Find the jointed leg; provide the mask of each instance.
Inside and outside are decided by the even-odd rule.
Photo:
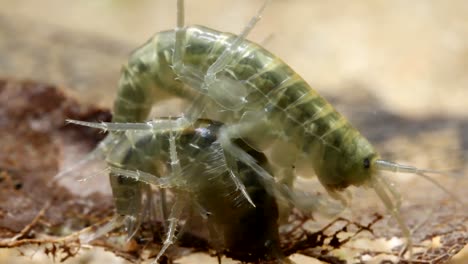
[[[401,216],[399,209],[396,204],[392,200],[392,198],[388,195],[392,195],[392,191],[387,189],[390,188],[384,180],[383,182],[381,178],[378,174],[377,176],[371,178],[371,183],[374,190],[379,197],[382,201],[391,215],[396,220],[402,231],[403,235],[406,239],[406,245],[401,252],[400,255],[403,255],[407,248],[409,252],[409,260],[411,261],[413,254],[413,244],[410,231],[408,227]]]
[[[111,146],[115,143],[115,139],[110,135],[103,140],[99,143],[97,147],[76,163],[66,168],[55,175],[50,184],[54,183],[73,172],[78,171],[82,168],[86,166],[92,161],[96,159],[104,159],[109,148]]]
[[[87,232],[84,233],[79,236],[80,242],[83,244],[88,244],[92,241],[102,236],[119,227],[123,225],[127,216],[117,215],[104,225],[100,227],[95,231],[91,233]]]
[[[172,207],[170,215],[168,219],[169,224],[166,236],[166,238],[163,243],[163,245],[156,258],[152,263],[153,264],[159,263],[158,262],[159,258],[163,255],[168,248],[175,242],[176,232],[177,226],[180,220],[181,215],[186,203],[184,195],[178,193],[175,197],[175,202],[173,206]]]
[[[184,0],[178,0],[177,3],[177,26],[175,32],[176,37],[175,38],[175,46],[172,60],[175,68],[179,68],[181,65],[177,65],[178,63],[182,64],[182,55],[184,32],[184,23],[185,18],[184,9]]]
[[[238,36],[228,49],[225,50],[218,58],[208,69],[204,79],[204,86],[207,87],[214,83],[216,79],[216,74],[224,69],[227,65],[232,59],[231,53],[236,49],[237,49],[242,42],[255,26],[260,19],[263,12],[270,1],[271,0],[266,0],[255,16],[251,18],[249,22],[243,30]]]
[[[142,123],[134,122],[136,123],[124,123],[102,122],[88,122],[76,120],[65,120],[69,123],[100,129],[104,131],[148,131],[148,130],[159,133],[167,132],[169,130],[179,130],[185,128],[190,124],[184,120],[179,118],[174,120],[168,119],[157,119],[150,121]]]
[[[135,180],[156,186],[160,188],[170,188],[177,187],[176,184],[171,176],[158,177],[155,175],[141,171],[137,170],[129,170],[116,167],[110,166],[109,170],[110,168],[111,173],[121,176],[131,178]]]

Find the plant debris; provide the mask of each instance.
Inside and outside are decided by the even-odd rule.
[[[0,173],[0,248],[15,248],[20,249],[26,246],[35,245],[55,261],[62,262],[76,256],[82,247],[79,239],[80,235],[92,233],[99,226],[106,223],[114,214],[111,193],[97,191],[83,195],[78,189],[73,191],[52,180],[63,167],[66,160],[76,161],[99,142],[106,135],[95,131],[78,126],[68,126],[63,121],[68,118],[89,121],[108,121],[111,117],[109,110],[81,104],[71,96],[54,86],[30,81],[19,81],[8,79],[0,81]],[[298,254],[310,256],[329,263],[347,263],[334,251],[349,247],[362,235],[370,238],[398,236],[398,231],[389,230],[382,215],[368,212],[369,219],[356,222],[341,217],[314,231],[307,227],[307,223],[316,221],[311,216],[302,214],[294,210],[280,233],[282,251],[287,256]],[[449,205],[442,207],[424,222],[414,235],[418,247],[424,248],[415,255],[416,263],[443,263],[458,252],[468,243],[467,216],[463,214],[454,214]],[[141,230],[129,242],[125,242],[126,233],[122,230],[114,230],[105,236],[92,242],[93,246],[103,248],[131,262],[135,262],[154,256],[161,246],[161,236],[164,232],[162,223],[143,223]],[[184,233],[175,247],[170,249],[163,263],[169,263],[182,256],[195,252],[203,252],[216,256],[216,250],[210,244],[209,239],[192,230]],[[363,260],[365,256],[376,256],[382,253],[366,249],[351,257],[354,261]],[[415,206],[402,213],[417,212],[422,209]],[[396,250],[384,254],[395,257],[399,254]],[[76,146],[77,152],[69,151],[72,146]],[[94,178],[90,181],[103,180]],[[433,241],[430,245],[424,242]]]

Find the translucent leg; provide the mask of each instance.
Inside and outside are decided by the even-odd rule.
[[[235,124],[237,125],[226,126],[221,129],[218,136],[218,140],[220,143],[224,151],[226,152],[234,158],[244,163],[250,167],[260,176],[265,180],[270,183],[273,179],[272,175],[259,165],[256,160],[241,148],[233,144],[231,140],[237,137],[238,134],[244,134],[238,131],[248,130],[248,124]]]
[[[338,214],[343,210],[343,206],[332,202],[326,198],[320,199],[319,198],[308,194],[295,191],[292,190],[286,185],[276,182],[272,175],[257,163],[255,159],[242,149],[232,143],[231,138],[240,130],[247,130],[248,128],[238,126],[244,126],[247,124],[239,124],[235,125],[223,127],[219,134],[218,138],[223,148],[229,155],[242,162],[253,169],[261,178],[267,192],[275,197],[286,200],[288,202],[293,204],[300,209],[308,211],[313,211],[318,210],[329,216],[334,216]]]
[[[376,168],[380,170],[389,171],[399,173],[413,173],[419,176],[432,183],[457,202],[461,204],[466,206],[467,204],[465,203],[459,198],[438,182],[425,174],[428,173],[443,175],[451,175],[456,176],[449,173],[445,173],[440,171],[421,169],[411,166],[399,164],[393,162],[382,160],[376,160],[375,163]],[[386,184],[392,193],[394,192],[389,184]]]
[[[58,181],[64,177],[71,175],[72,172],[79,171],[87,166],[92,160],[100,159],[104,160],[105,156],[108,151],[110,147],[114,145],[115,140],[111,134],[99,143],[97,147],[76,163],[68,167],[61,171],[56,175],[55,175],[50,184]]]
[[[162,177],[158,177],[152,174],[137,170],[129,170],[111,166],[109,168],[111,172],[117,175],[135,179],[136,180],[162,188],[166,188],[177,187],[176,183],[174,181],[173,177],[169,176]]]
[[[395,187],[394,183],[389,180],[388,178],[383,175],[379,175],[380,178],[390,193],[393,198],[395,202],[395,204],[394,206],[399,209],[401,208],[402,199],[400,194],[398,190]]]
[[[240,58],[240,53],[237,49],[242,45],[245,38],[251,30],[255,27],[256,23],[260,20],[261,16],[269,1],[266,1],[254,17],[249,22],[240,35],[238,35],[207,70],[201,85],[201,90],[220,105],[229,110],[240,110],[245,104],[245,98],[248,96],[250,89],[246,88],[242,82],[229,78],[224,78],[221,76],[216,76],[221,72],[227,68],[229,64],[233,62],[236,58]]]
[[[161,249],[152,264],[156,264],[160,258],[165,252],[175,241],[176,234],[175,236],[177,226],[180,220],[181,215],[183,210],[185,206],[185,203],[183,197],[178,195],[174,204],[172,207],[170,215],[168,219],[169,224],[166,236],[166,238],[163,243],[163,245]]]
[[[84,233],[79,236],[80,242],[84,244],[88,244],[92,241],[102,236],[119,227],[123,225],[127,217],[125,216],[120,215],[116,215],[108,222],[104,225],[100,227],[95,231],[91,233],[87,232]]]
[[[135,215],[129,216],[125,216],[125,219],[124,224],[127,234],[126,242],[128,242],[132,239],[131,238],[135,236],[140,227],[142,218],[141,213],[143,212],[138,212],[138,214],[134,216]]]
[[[334,200],[325,195],[315,195],[308,193],[302,192],[295,190],[289,190],[285,185],[285,192],[290,192],[286,195],[297,208],[302,211],[312,213],[317,213],[328,218],[332,218],[338,216],[347,207],[342,203]]]
[[[177,152],[174,132],[171,129],[169,137],[169,152],[171,169],[171,173],[170,177],[174,180],[182,175],[182,170],[178,156]],[[166,190],[161,188],[160,191],[160,200],[161,198],[160,207],[161,213],[163,217],[163,225],[166,232],[169,232],[170,222],[166,221],[169,217],[168,216]]]
[[[148,131],[153,131],[157,133],[161,132],[166,132],[169,130],[180,130],[186,128],[189,124],[185,119],[179,118],[174,120],[166,119],[157,119],[143,123],[122,123],[102,122],[98,123],[94,122],[88,122],[76,120],[67,120],[67,122],[79,125],[84,126],[100,129],[104,131],[137,131],[141,130]]]
[[[167,218],[168,220],[168,211],[167,207],[168,203],[167,201],[166,190],[161,188],[160,191],[160,210],[163,220],[163,224],[164,230],[166,230],[167,232],[168,227],[166,221]]]
[[[248,155],[245,157],[257,167],[261,169],[262,172],[267,172],[260,166],[256,162],[253,158],[244,151],[238,147],[233,144],[230,139],[226,133],[220,132],[218,140],[220,141],[222,148],[222,152],[224,156],[224,160],[226,161],[226,165],[228,166],[229,174],[235,185],[238,190],[240,190],[243,195],[251,205],[255,207],[255,205],[246,190],[245,186],[236,174],[237,170],[237,161],[238,155],[231,155],[235,153],[242,155]],[[228,155],[224,152],[227,151]]]
[[[351,195],[350,191],[346,189],[341,191],[331,190],[327,189],[328,194],[334,199],[340,201],[340,202],[344,207],[348,207],[350,204],[351,199]]]
[[[251,31],[255,26],[257,22],[261,19],[261,16],[264,11],[270,0],[266,0],[255,16],[251,18],[249,22],[243,30],[234,41],[229,48],[224,51],[213,64],[209,67],[205,76],[204,83],[205,86],[210,86],[216,79],[216,74],[224,69],[231,60],[232,51],[236,50],[245,38]]]
[[[151,187],[148,184],[148,188],[145,188],[145,207],[144,212],[149,212],[142,216],[147,217],[150,222],[156,222],[157,220],[158,213],[157,209],[158,207],[156,204],[154,193]],[[160,189],[161,192],[166,189]],[[162,203],[161,201],[160,204]]]
[[[127,233],[127,237],[126,241],[129,242],[136,234],[140,228],[142,222],[144,218],[146,213],[148,213],[150,218],[155,217],[154,210],[152,204],[152,193],[151,186],[147,184],[147,185],[142,186],[143,190],[145,194],[145,199],[140,201],[145,204],[139,208],[141,209],[133,215],[126,216],[125,222],[125,226]]]
[[[183,30],[185,25],[184,24],[185,15],[184,12],[185,11],[184,4],[184,0],[178,0],[177,3],[177,26],[175,32],[175,44],[173,56],[172,60],[173,62],[173,67],[177,69],[181,67],[182,67],[182,56],[183,44],[184,32]]]
[[[232,61],[234,52],[242,43],[242,42],[260,19],[263,12],[270,0],[265,1],[265,2],[255,16],[249,22],[242,32],[208,69],[206,73],[201,72],[196,68],[192,66],[184,65],[183,59],[185,48],[184,2],[183,0],[178,0],[177,5],[177,26],[175,32],[175,39],[174,50],[172,58],[172,68],[178,79],[191,88],[198,91],[200,94],[193,102],[191,107],[196,111],[191,110],[186,112],[186,114],[192,122],[202,116],[206,103],[213,103],[205,101],[205,95],[207,95],[226,108],[232,110],[236,110],[243,106],[247,91],[240,82],[230,79],[216,80],[216,74],[223,70]]]
[[[275,196],[280,195],[284,195],[287,193],[283,188],[281,184],[276,183],[272,175],[257,163],[255,159],[245,151],[238,146],[232,143],[232,138],[236,138],[235,136],[239,131],[248,130],[249,128],[249,124],[241,124],[226,126],[221,129],[218,136],[218,140],[222,147],[224,152],[228,154],[227,157],[231,157],[231,159],[242,162],[253,169],[261,178],[266,190],[270,194]],[[232,174],[231,176],[238,186],[238,188],[243,188],[244,192],[243,193],[246,198],[248,197],[245,187],[240,181],[236,175]],[[248,200],[251,201],[249,196]]]
[[[182,81],[186,85],[190,86],[193,90],[201,87],[202,82],[204,74],[197,69],[193,67],[189,67],[183,64],[183,52],[185,49],[184,39],[185,35],[185,15],[184,0],[177,0],[177,25],[175,31],[175,37],[174,50],[172,56],[172,68],[174,72],[177,76],[177,79]]]
[[[413,255],[413,244],[410,231],[408,227],[401,216],[399,209],[395,203],[392,200],[388,193],[392,194],[391,187],[389,187],[385,181],[383,181],[379,175],[377,175],[371,178],[371,185],[375,191],[386,207],[388,211],[394,218],[396,220],[402,231],[403,235],[406,239],[406,247],[402,250],[400,255],[403,255],[407,248],[409,252],[409,261],[411,262]]]
[[[182,170],[178,156],[177,152],[176,139],[176,138],[172,129],[170,132],[169,139],[169,149],[170,159],[171,171],[171,175],[174,179],[182,176]]]
[[[184,27],[184,21],[185,17],[184,10],[185,12],[184,4],[184,0],[178,0],[177,3],[177,28],[181,28]]]

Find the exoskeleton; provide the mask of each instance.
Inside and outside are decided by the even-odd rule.
[[[388,210],[397,221],[405,237],[411,254],[412,245],[410,232],[399,213],[400,198],[398,193],[380,172],[387,171],[419,174],[429,180],[425,173],[435,172],[398,164],[382,159],[369,141],[283,61],[259,45],[244,39],[260,18],[266,3],[252,19],[240,35],[221,32],[201,26],[185,26],[184,21],[184,0],[178,0],[178,21],[176,29],[157,33],[131,55],[127,64],[123,68],[114,107],[113,123],[103,128],[136,129],[152,131],[156,127],[160,129],[189,129],[201,117],[224,122],[217,135],[217,140],[223,152],[222,162],[233,165],[240,162],[255,171],[267,191],[272,195],[283,192],[274,190],[271,172],[258,164],[252,154],[235,144],[234,140],[241,140],[258,151],[268,150],[271,155],[275,176],[288,182],[296,176],[293,167],[298,163],[305,163],[313,169],[320,182],[332,196],[343,201],[347,200],[338,192],[350,186],[368,186],[373,188]],[[175,96],[187,101],[190,105],[170,124],[147,121],[152,107],[169,96]],[[147,182],[113,174],[111,178],[114,194],[126,188],[133,191],[133,201],[141,201]],[[234,169],[231,179],[254,206],[256,201],[247,193],[242,173]],[[291,195],[289,200],[303,208],[307,208]],[[119,205],[120,200],[116,198],[117,208],[124,207]],[[127,212],[131,215],[137,212]]]
[[[140,198],[141,191],[145,190],[146,200],[152,198],[152,190],[140,188],[137,184],[145,183],[145,188],[152,186],[159,187],[159,191],[170,190],[173,196],[172,203],[163,198],[163,207],[172,204],[170,211],[163,209],[163,214],[168,223],[166,238],[162,248],[156,258],[155,263],[176,239],[176,230],[184,215],[200,214],[205,219],[212,238],[213,245],[221,253],[242,261],[275,260],[281,261],[285,260],[279,245],[278,222],[279,211],[276,198],[267,191],[265,185],[257,173],[244,163],[225,154],[217,136],[222,127],[222,123],[205,120],[197,120],[190,128],[173,129],[175,120],[162,119],[153,121],[155,125],[159,123],[160,127],[153,130],[126,127],[112,128],[112,124],[93,124],[112,131],[115,144],[108,148],[106,155],[118,217],[91,237],[95,238],[124,221],[130,222],[133,227],[131,232],[135,231],[142,218],[142,208],[152,210]],[[238,139],[234,144],[250,155],[259,166],[269,171],[268,161],[264,154],[253,149]],[[255,207],[245,200],[244,194],[249,196]],[[234,173],[240,182],[233,181]],[[84,125],[94,125],[91,123],[77,122]],[[237,187],[242,183],[243,191]],[[125,184],[119,181],[125,178]],[[233,162],[227,164],[226,159]]]

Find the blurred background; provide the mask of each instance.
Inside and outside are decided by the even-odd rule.
[[[464,177],[453,179],[440,178],[444,185],[461,196],[466,196],[467,180],[466,155],[468,144],[468,1],[461,0],[443,1],[382,1],[274,0],[267,8],[262,19],[247,38],[261,44],[286,62],[312,86],[344,112],[378,148],[387,157],[418,166],[439,169],[458,170]],[[142,44],[156,32],[174,28],[176,19],[175,1],[161,0],[157,1],[93,0],[70,1],[52,0],[0,0],[0,78],[32,79],[58,85],[73,92],[83,101],[109,107],[114,97],[120,70],[130,52]],[[186,23],[202,25],[222,31],[239,33],[262,4],[261,0],[220,1],[216,0],[186,0]],[[427,201],[427,191],[434,187],[404,175],[401,190],[408,201]],[[0,261],[16,254],[0,250]],[[33,263],[31,259],[22,257],[10,263]],[[432,198],[444,196],[437,191]],[[420,184],[420,193],[414,186]]]
[[[455,0],[448,3],[437,1],[364,1],[346,2],[342,1],[274,0],[267,9],[262,19],[248,38],[256,42],[268,40],[265,47],[284,60],[320,92],[347,96],[350,84],[366,87],[387,107],[403,113],[417,116],[449,114],[466,117],[468,113],[466,106],[468,96],[468,20],[466,16],[468,2],[461,0]],[[85,78],[98,79],[100,71],[119,70],[120,65],[124,63],[129,52],[143,43],[156,32],[174,28],[175,22],[175,1],[157,1],[93,0],[71,1],[49,0],[40,1],[22,0],[12,1],[0,0],[0,11],[2,15],[1,34],[2,55],[0,74],[43,79],[77,89],[82,87]],[[222,31],[239,33],[264,1],[256,0],[223,1],[213,0],[186,0],[186,23],[203,25]],[[79,72],[72,74],[78,80],[61,80],[59,76],[39,75],[54,66],[64,71],[70,68]],[[12,60],[5,59],[22,55],[38,62],[29,69],[25,65],[15,68],[8,65]],[[108,84],[98,88],[110,93],[115,89],[118,72],[115,72]],[[113,55],[116,66],[100,58],[106,55]],[[33,53],[26,54],[26,48],[36,48]],[[81,52],[83,56],[71,57],[76,52]]]

